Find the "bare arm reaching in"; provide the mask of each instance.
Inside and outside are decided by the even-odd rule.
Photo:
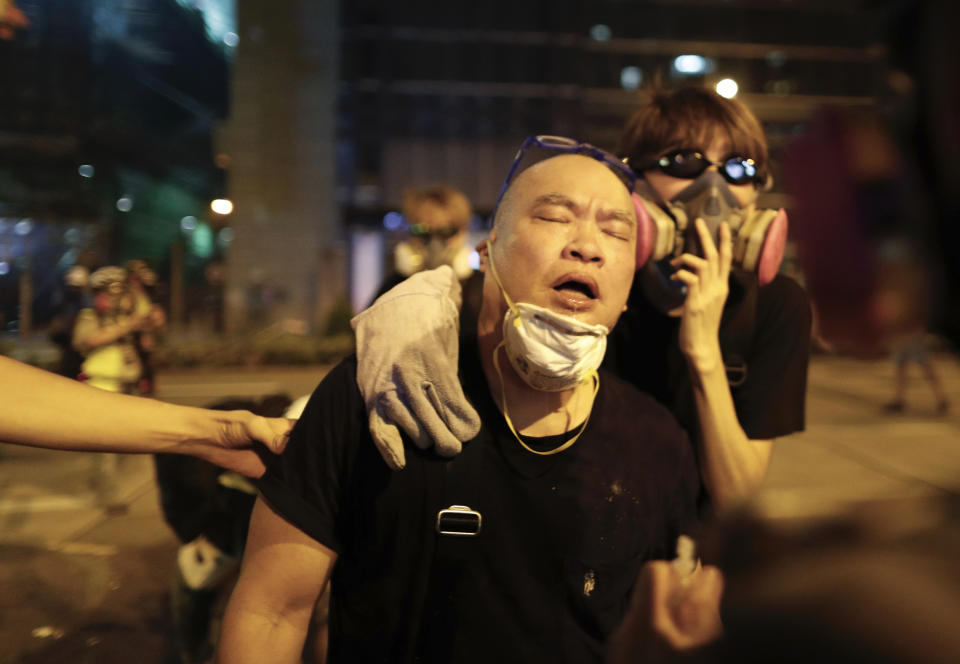
[[[260,441],[276,454],[285,446],[291,422],[282,418],[265,418],[246,411],[218,411],[182,406],[100,390],[0,356],[0,441],[43,448],[91,452],[162,453],[189,454],[251,477],[257,477],[264,472],[264,465],[250,446],[253,441]]]

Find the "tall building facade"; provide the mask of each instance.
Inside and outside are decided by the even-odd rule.
[[[222,132],[220,145],[229,162],[229,195],[235,206],[231,218],[233,238],[227,266],[227,326],[230,331],[280,322],[292,329],[322,329],[324,318],[346,291],[346,257],[336,196],[335,146],[335,112],[338,89],[339,26],[336,0],[290,0],[286,2],[237,1],[239,41],[233,66],[230,120]]]

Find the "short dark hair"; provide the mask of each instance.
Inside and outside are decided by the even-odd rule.
[[[641,106],[629,119],[620,139],[617,152],[635,166],[649,162],[671,149],[687,147],[708,148],[704,144],[710,136],[722,133],[728,138],[733,152],[755,160],[761,178],[768,176],[769,154],[765,133],[755,115],[742,102],[725,98],[707,88],[685,87],[672,91],[659,90],[652,93],[648,102]]]

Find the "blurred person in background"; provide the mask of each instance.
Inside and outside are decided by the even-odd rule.
[[[155,391],[155,375],[152,357],[157,344],[157,336],[166,325],[166,314],[161,306],[154,303],[149,290],[156,286],[157,280],[156,274],[143,260],[136,259],[126,262],[127,278],[127,287],[133,300],[132,315],[142,317],[144,323],[135,334],[135,343],[142,370],[139,386],[140,393],[147,396],[153,395]]]
[[[74,265],[66,271],[63,282],[64,286],[58,307],[50,326],[50,339],[60,349],[60,361],[57,373],[69,378],[77,379],[81,371],[83,356],[74,348],[72,340],[75,324],[80,311],[91,307],[91,298],[88,290],[89,270],[82,265]]]
[[[0,39],[12,39],[16,30],[29,26],[29,21],[26,16],[17,6],[14,0],[0,0]]]
[[[135,299],[129,288],[127,271],[117,266],[105,266],[91,273],[89,282],[93,297],[92,306],[79,311],[74,327],[72,341],[74,347],[83,357],[79,379],[95,388],[127,394],[140,394],[142,367],[136,344],[136,333],[150,325],[149,315],[135,312]],[[120,468],[120,457],[115,454],[102,454],[92,458],[91,484],[98,494],[98,500],[109,508],[122,509],[116,494],[118,486],[117,479]]]
[[[377,297],[415,273],[447,265],[452,268],[457,279],[464,281],[474,272],[469,262],[471,248],[467,246],[468,228],[472,213],[471,204],[465,195],[453,187],[438,185],[407,189],[403,195],[402,214],[408,226],[408,234],[394,247],[392,271],[383,281],[377,293]]]
[[[72,342],[75,349],[84,356],[80,379],[92,386],[110,391],[134,394],[139,393],[139,382],[142,375],[142,367],[136,347],[135,334],[149,325],[148,314],[134,312],[134,299],[127,286],[127,271],[117,266],[104,266],[92,273],[89,282],[93,297],[92,306],[79,311],[73,331]]]
[[[908,369],[910,364],[915,364],[921,369],[923,376],[930,387],[936,400],[934,412],[938,415],[944,415],[949,412],[950,404],[938,371],[930,356],[928,345],[931,343],[925,327],[919,327],[897,345],[893,353],[895,371],[894,398],[883,406],[883,411],[892,414],[903,413],[906,409],[906,400],[908,380]]]
[[[909,367],[913,364],[919,367],[935,398],[934,412],[938,415],[945,415],[949,409],[949,401],[939,374],[931,356],[934,340],[927,330],[930,319],[930,305],[931,285],[923,262],[913,246],[907,245],[900,238],[893,238],[881,249],[885,266],[882,273],[878,277],[882,296],[879,301],[885,318],[891,321],[889,333],[894,369],[894,394],[892,400],[882,406],[883,412],[894,414],[903,413],[906,409]]]
[[[774,439],[803,429],[811,314],[804,290],[790,278],[777,274],[784,247],[787,221],[783,211],[758,209],[757,196],[770,182],[767,143],[760,123],[744,105],[705,89],[685,88],[672,92],[657,92],[635,113],[624,130],[619,152],[638,175],[636,207],[647,231],[637,234],[646,263],[637,273],[625,313],[613,331],[604,365],[667,405],[696,443],[706,496],[720,509],[737,503],[759,485],[766,474]],[[403,467],[400,425],[419,447],[436,446],[441,455],[454,456],[477,429],[476,415],[458,389],[456,378],[458,284],[449,273],[439,270],[413,276],[354,319],[358,343],[358,379],[368,407],[372,435],[390,467]],[[717,251],[724,237],[730,237],[732,251]],[[415,336],[399,338],[404,319]],[[709,240],[700,242],[701,228]]]
[[[817,305],[824,336],[842,350],[871,357],[895,344],[895,337],[919,323],[956,344],[960,341],[960,172],[953,160],[960,148],[960,62],[956,35],[960,25],[960,5],[948,0],[898,1],[877,2],[886,18],[888,68],[886,74],[887,89],[873,109],[823,108],[806,130],[786,147],[783,179],[792,198],[799,261],[812,297]],[[904,270],[904,260],[912,261],[910,270]]]

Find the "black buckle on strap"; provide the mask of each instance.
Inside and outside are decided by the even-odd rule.
[[[441,535],[468,537],[478,536],[482,527],[482,515],[468,506],[458,505],[453,505],[437,512],[436,531]]]

